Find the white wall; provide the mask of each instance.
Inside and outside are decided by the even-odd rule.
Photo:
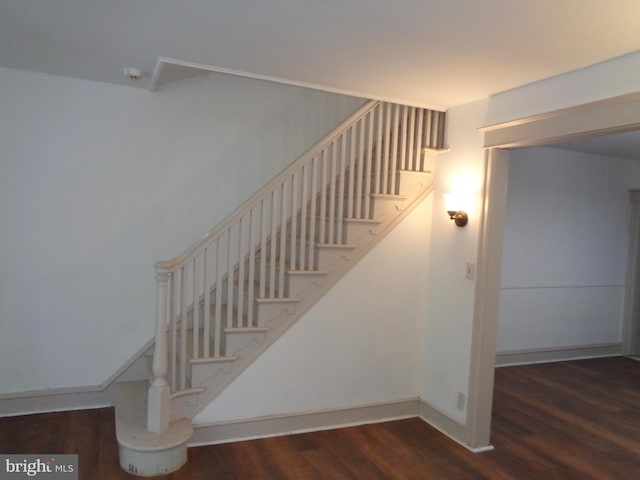
[[[530,148],[511,151],[503,257],[502,283],[497,352],[616,343],[621,341],[622,315],[630,205],[628,189],[640,185],[640,178],[632,172],[636,162],[551,148]]]
[[[437,157],[435,169],[434,208],[430,242],[429,277],[424,289],[427,297],[426,335],[424,339],[424,355],[420,380],[420,396],[433,407],[460,422],[464,422],[465,409],[457,409],[458,392],[467,395],[475,282],[465,278],[466,263],[476,261],[483,168],[482,136],[476,127],[482,120],[486,107],[486,102],[478,102],[448,110],[448,144],[451,151]],[[446,193],[470,194],[471,201],[466,209],[469,219],[468,225],[462,228],[456,226],[446,213],[443,196]]]
[[[359,406],[417,397],[426,304],[422,286],[426,281],[431,208],[431,195],[353,268],[340,282],[245,371],[194,420],[196,424],[285,413],[314,411],[334,408]]]
[[[93,385],[103,382],[152,337],[155,301],[153,263],[180,253],[361,104],[363,100],[217,74],[179,82],[153,94],[138,89],[0,68],[0,256],[0,393]]]

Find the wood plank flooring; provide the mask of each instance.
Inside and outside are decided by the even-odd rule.
[[[640,362],[620,357],[502,368],[496,370],[492,442],[496,450],[480,454],[472,454],[419,419],[413,419],[205,447],[190,448],[188,464],[178,472],[158,478],[178,480],[315,479],[381,479],[464,480],[468,479],[567,480],[640,480]],[[137,478],[119,469],[112,408],[0,418],[0,453],[78,453],[81,480],[123,479]]]

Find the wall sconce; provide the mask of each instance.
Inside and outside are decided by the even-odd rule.
[[[444,194],[445,204],[446,210],[449,215],[450,219],[454,220],[455,224],[459,227],[464,227],[468,222],[468,216],[466,212],[462,209],[462,202],[460,196],[451,194]]]

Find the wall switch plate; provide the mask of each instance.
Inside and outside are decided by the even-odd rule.
[[[465,272],[465,278],[471,280],[475,279],[475,263],[469,262],[466,263]]]

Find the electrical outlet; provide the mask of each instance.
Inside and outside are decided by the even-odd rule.
[[[458,392],[457,397],[457,409],[463,411],[465,408],[466,399],[466,395],[462,392]]]
[[[475,279],[475,263],[469,262],[466,263],[465,272],[465,278],[471,280]]]

